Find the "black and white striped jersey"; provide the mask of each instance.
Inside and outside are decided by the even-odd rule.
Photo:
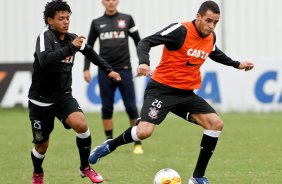
[[[115,15],[110,16],[105,14],[98,18],[93,20],[91,26],[88,37],[87,44],[93,47],[96,40],[99,39],[99,55],[104,59],[114,68],[131,69],[130,57],[129,48],[128,38],[129,36],[133,39],[136,46],[140,40],[139,33],[133,19],[130,15],[117,12]],[[89,69],[90,62],[85,58],[85,65],[84,70]]]
[[[78,50],[71,42],[78,36],[71,33],[66,34],[64,40],[60,40],[57,33],[48,26],[41,32],[41,33],[38,37],[36,43],[36,50],[34,54],[34,58],[32,79],[32,83],[30,87],[28,95],[29,99],[44,103],[54,103],[62,95],[67,93],[71,93],[72,77],[72,70],[74,62],[74,56],[77,51],[79,51],[84,55],[89,58],[91,62],[98,66],[108,74],[112,69],[109,64],[97,55],[90,45],[84,45],[82,50]]]

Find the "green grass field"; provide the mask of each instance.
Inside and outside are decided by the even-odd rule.
[[[256,114],[250,114],[230,113],[228,114],[220,114],[221,118],[225,121],[225,126],[220,138],[217,148],[209,164],[206,174],[212,184],[251,184],[282,183],[282,142],[281,138],[282,128],[282,113]],[[105,180],[104,184],[152,184],[155,173],[162,168],[169,167],[175,169],[181,175],[183,184],[187,184],[188,179],[192,173],[198,156],[200,139],[203,131],[200,127],[187,123],[183,120],[173,115],[169,115],[165,121],[156,130],[152,137],[142,142],[146,153],[142,155],[136,155],[132,154],[133,144],[120,147],[112,154],[104,158],[93,167],[102,174]],[[5,110],[1,109],[0,112],[0,184],[26,184],[31,183],[32,166],[30,158],[30,151],[33,146],[31,142],[32,138],[30,125],[27,110],[21,109],[15,109]],[[45,178],[45,184],[89,184],[90,182],[87,178],[81,179],[78,174],[79,164],[78,153],[75,142],[75,133],[71,130],[65,130],[60,123],[56,120],[56,126],[52,134],[50,142],[49,149],[44,162]],[[100,119],[100,114],[86,114],[87,120],[91,130],[92,136],[92,148],[104,141],[104,135]],[[115,123],[115,128],[114,132],[115,136],[121,133],[129,125],[127,117],[124,113],[116,113],[114,117]]]

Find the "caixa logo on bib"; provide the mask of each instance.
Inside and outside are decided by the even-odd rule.
[[[262,103],[267,103],[265,104],[274,103],[282,103],[282,81],[279,82],[278,77],[278,72],[276,71],[268,71],[264,73],[258,78],[258,79],[255,86],[255,95],[258,101],[259,101]],[[280,88],[279,86],[280,84]]]

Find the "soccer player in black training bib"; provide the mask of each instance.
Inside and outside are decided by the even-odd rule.
[[[90,61],[96,65],[112,80],[119,82],[121,79],[119,74],[113,71],[109,64],[97,55],[92,48],[92,47],[83,43],[84,37],[73,34],[68,32],[70,21],[71,10],[68,4],[61,0],[54,0],[46,4],[44,12],[44,19],[47,26],[39,35],[36,42],[36,50],[34,54],[34,59],[32,81],[29,91],[29,117],[31,122],[33,137],[34,148],[32,149],[31,156],[34,168],[32,179],[32,184],[44,184],[44,174],[42,164],[46,154],[49,142],[49,137],[54,127],[54,123],[55,117],[59,119],[66,129],[73,129],[76,133],[76,143],[79,151],[80,161],[80,176],[87,177],[94,183],[104,182],[102,176],[91,168],[88,162],[91,146],[91,135],[83,113],[77,101],[72,95],[72,69],[74,62],[74,56],[76,52],[80,52],[86,56]]]

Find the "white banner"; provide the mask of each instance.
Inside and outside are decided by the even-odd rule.
[[[255,64],[255,68],[251,71],[247,72],[243,71],[216,63],[208,59],[202,69],[202,88],[196,91],[196,93],[206,99],[217,111],[224,112],[232,111],[245,112],[257,112],[282,111],[282,67],[276,67],[280,61],[261,61]],[[0,107],[5,108],[10,108],[19,105],[27,107],[27,100],[28,91],[31,81],[31,70],[32,64],[0,64]],[[101,107],[101,103],[99,95],[99,89],[97,83],[96,66],[91,66],[92,78],[90,85],[83,80],[83,58],[79,56],[75,62],[73,73],[73,95],[78,101],[85,112],[99,112]],[[148,78],[143,77],[134,78],[137,101],[139,109],[142,105],[144,91]],[[118,90],[115,99],[115,111],[124,111],[123,103]]]

